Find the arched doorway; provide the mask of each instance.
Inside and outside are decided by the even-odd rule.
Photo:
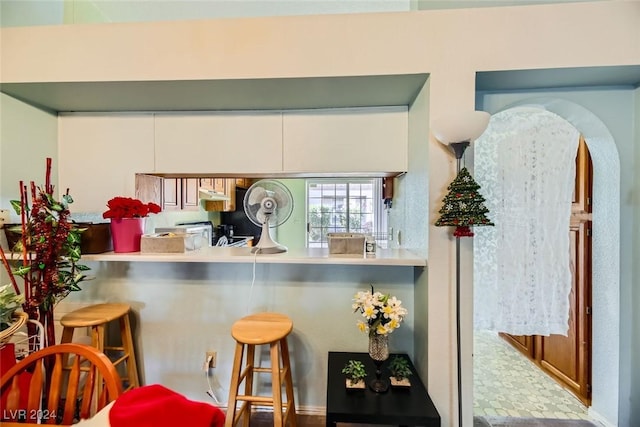
[[[592,252],[593,256],[592,271],[593,305],[592,328],[593,346],[593,364],[592,411],[597,419],[602,416],[609,420],[617,422],[619,380],[620,340],[619,322],[620,268],[619,264],[620,230],[620,167],[617,149],[612,136],[600,119],[580,105],[564,100],[545,98],[537,98],[519,102],[504,109],[524,106],[537,108],[554,113],[570,123],[583,135],[592,157],[593,167],[593,215],[594,219]]]

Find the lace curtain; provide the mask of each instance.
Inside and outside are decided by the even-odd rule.
[[[518,107],[493,115],[486,131],[475,143],[475,178],[482,188],[494,227],[478,227],[474,229],[474,320],[476,328],[510,333],[514,335],[532,335],[567,334],[571,282],[569,225],[575,177],[575,159],[580,134],[573,126],[557,115],[537,107]]]

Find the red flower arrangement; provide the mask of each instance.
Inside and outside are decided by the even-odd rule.
[[[115,197],[108,201],[107,206],[109,209],[103,213],[103,218],[108,219],[140,218],[146,217],[150,214],[155,214],[161,212],[161,208],[158,204],[151,202],[145,204],[140,200],[127,197]]]

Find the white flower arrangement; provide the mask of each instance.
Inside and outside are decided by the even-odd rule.
[[[374,292],[372,287],[371,291],[362,291],[357,293],[354,297],[352,307],[355,312],[360,312],[366,320],[358,320],[357,325],[360,330],[371,335],[388,335],[400,326],[408,311],[402,306],[402,302],[395,297],[379,292]]]

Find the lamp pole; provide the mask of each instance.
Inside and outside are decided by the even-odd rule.
[[[458,427],[463,427],[462,418],[462,391],[461,368],[461,323],[460,296],[461,292],[460,261],[460,236],[456,236],[456,322],[456,340],[457,362],[457,381],[458,403]],[[450,146],[454,153],[456,158],[457,170],[457,174],[460,174],[462,158],[466,149],[470,143],[469,141],[463,141],[461,142],[451,143]]]
[[[448,114],[444,114],[432,120],[432,133],[438,141],[447,146],[455,155],[457,162],[457,175],[461,170],[461,161],[465,151],[472,141],[480,136],[485,130],[489,124],[490,114],[484,111],[452,111]],[[456,240],[456,332],[457,366],[458,412],[458,427],[462,427],[462,390],[461,367],[461,340],[460,297],[461,284],[460,269],[460,236],[455,236]]]

